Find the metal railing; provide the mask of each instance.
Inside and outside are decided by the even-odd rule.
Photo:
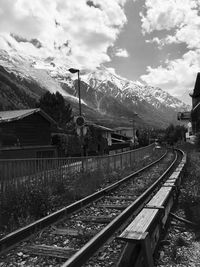
[[[129,168],[133,168],[140,162],[149,157],[153,154],[155,145],[154,144],[138,149],[132,150],[117,154],[113,155],[108,155],[91,157],[87,157],[63,158],[47,158],[17,159],[0,159],[0,193],[3,194],[7,192],[11,189],[13,190],[24,186],[32,184],[35,186],[47,186],[58,181],[64,181],[68,180],[70,184],[70,182],[73,178],[74,174],[81,175],[97,171],[104,171],[108,174],[112,172],[120,169]]]

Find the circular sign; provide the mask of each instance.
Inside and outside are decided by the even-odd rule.
[[[83,117],[82,116],[78,116],[76,119],[76,122],[77,126],[81,127],[82,126],[84,125],[85,121]]]

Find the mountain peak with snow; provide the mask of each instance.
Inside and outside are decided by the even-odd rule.
[[[147,85],[145,85],[137,81],[132,81],[122,77],[114,73],[107,68],[101,67],[95,71],[83,76],[82,80],[87,83],[91,86],[95,88],[101,90],[103,87],[105,92],[105,87],[110,88],[111,91],[117,89],[122,94],[131,97],[131,95],[134,97],[138,97],[141,101],[144,100],[155,106],[162,105],[160,104],[179,110],[177,109],[187,110],[191,108],[187,105],[178,99],[172,96],[168,93],[160,88]]]

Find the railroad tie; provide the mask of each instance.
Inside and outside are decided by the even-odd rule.
[[[124,205],[108,204],[98,204],[94,207],[101,208],[112,209],[123,210],[127,208],[127,205],[126,204]]]
[[[112,200],[121,200],[130,201],[134,201],[136,198],[125,196],[109,196],[111,197],[107,197],[107,199]]]
[[[38,255],[50,257],[60,258],[64,259],[68,259],[74,254],[78,251],[72,248],[67,248],[51,246],[43,245],[29,245],[31,246],[27,246],[21,250],[23,251],[21,252],[31,255]]]
[[[76,230],[78,229],[69,228],[65,227],[67,228],[55,228],[55,229],[53,233],[55,235],[64,235],[74,237],[90,236],[91,236],[91,237],[95,235],[96,233],[96,231],[84,232],[84,231],[80,229]]]
[[[79,216],[75,218],[73,218],[73,220],[85,222],[99,223],[102,224],[110,223],[114,218],[115,217],[107,216]]]

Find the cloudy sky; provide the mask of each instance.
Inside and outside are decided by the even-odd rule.
[[[67,63],[79,68],[93,70],[102,64],[118,74],[131,80],[159,87],[190,104],[191,100],[188,94],[194,87],[196,75],[200,70],[200,0],[195,0],[0,0],[0,48],[10,53],[17,53],[28,57],[43,60],[49,60],[61,65]]]

